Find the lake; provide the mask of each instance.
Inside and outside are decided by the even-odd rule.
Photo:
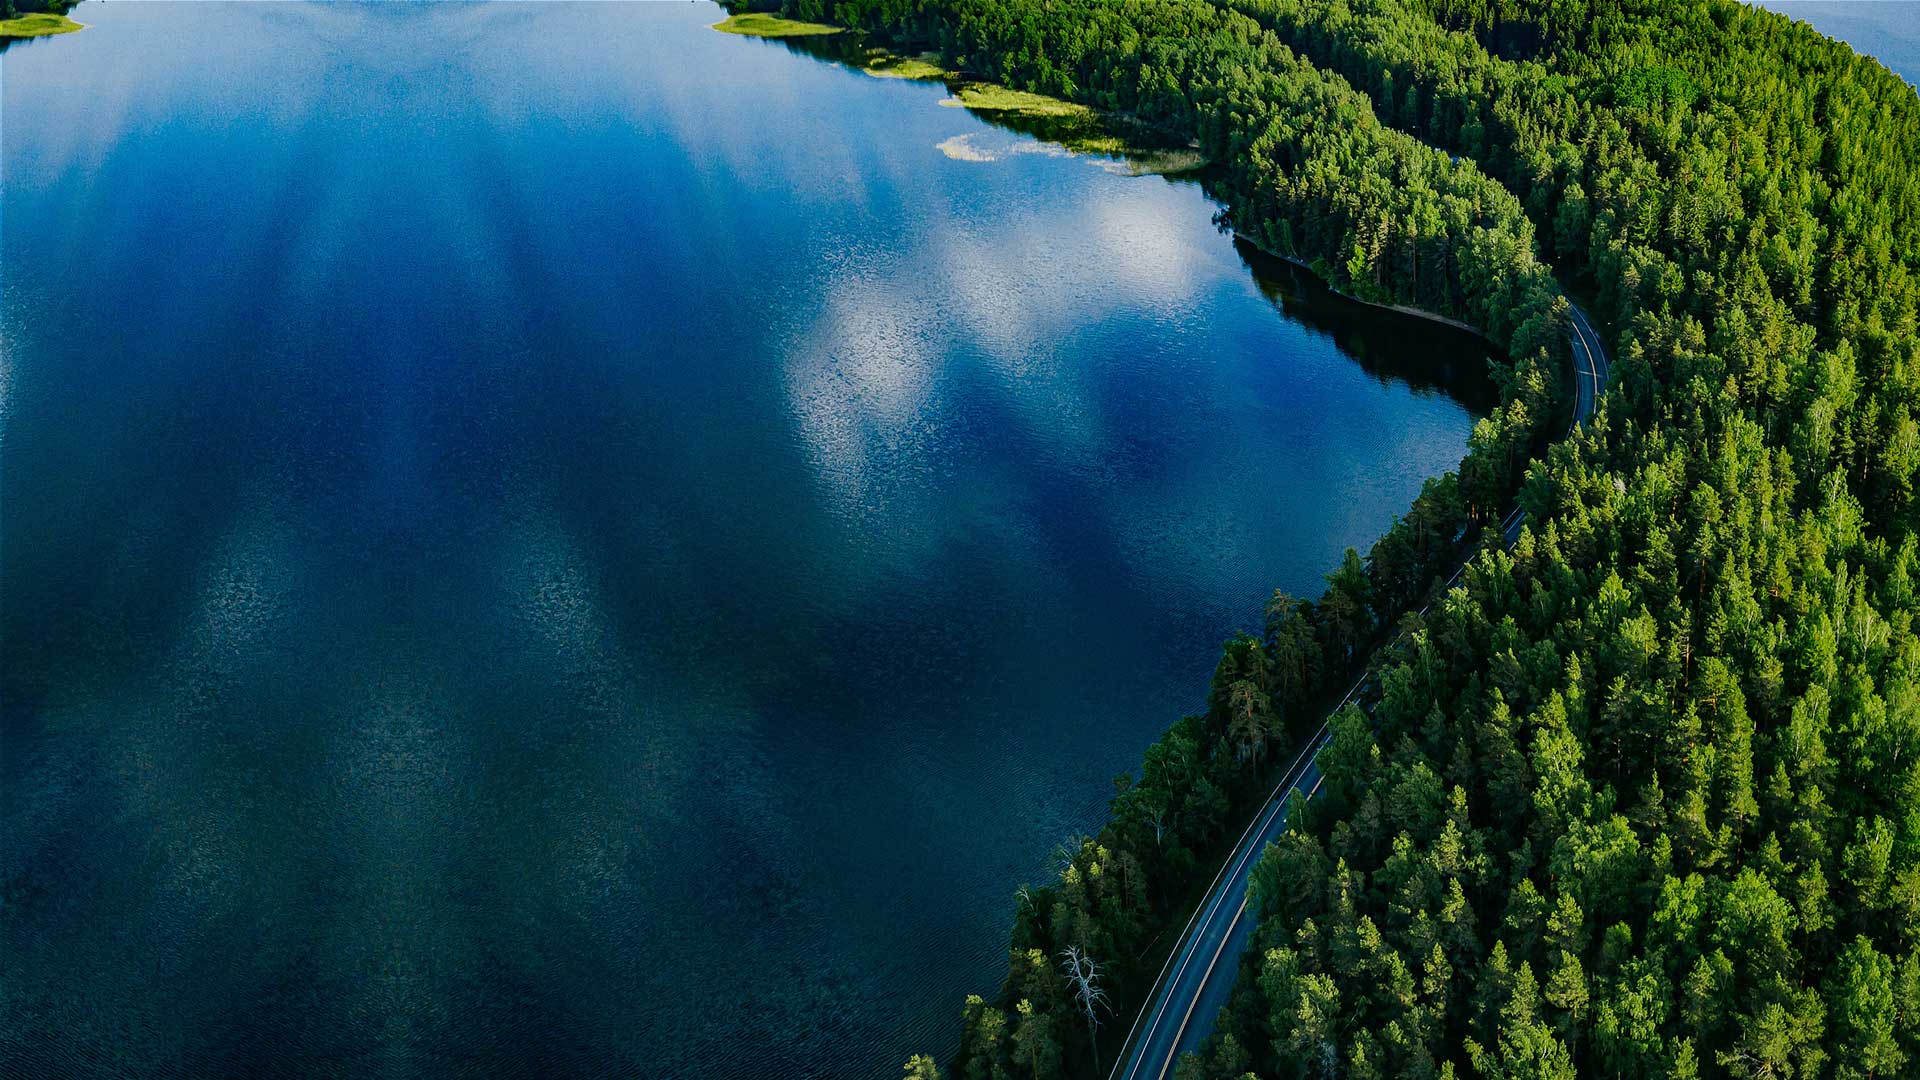
[[[1483,351],[1454,331],[1333,298],[1221,236],[1203,187],[1076,156],[943,105],[943,86],[877,78],[772,43],[713,33],[711,4],[114,4],[84,4],[86,31],[5,51],[0,274],[0,1074],[70,1076],[895,1076],[908,1052],[954,1046],[962,995],[998,986],[1015,886],[1048,877],[1052,848],[1101,822],[1114,778],[1181,713],[1199,708],[1220,640],[1256,623],[1271,588],[1313,595],[1346,546],[1367,547],[1431,476],[1455,466],[1486,397]]]

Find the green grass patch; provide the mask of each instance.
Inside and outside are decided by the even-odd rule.
[[[46,13],[33,13],[6,20],[0,20],[0,38],[29,38],[74,32],[84,28],[84,24],[75,22],[63,15]]]
[[[767,38],[785,38],[821,36],[842,33],[842,27],[787,19],[765,13],[754,12],[731,15],[720,23],[714,24],[713,29],[728,33]]]
[[[936,53],[924,53],[917,57],[901,57],[881,49],[869,49],[862,66],[863,70],[873,76],[917,80],[946,79],[951,73],[939,64],[940,56]]]
[[[982,112],[1015,114],[1036,119],[1083,118],[1092,123],[1096,118],[1095,111],[1090,107],[1039,94],[1015,90],[992,83],[969,83],[959,89],[954,97],[941,103]]]
[[[1167,145],[1164,136],[1122,116],[1107,114],[1085,105],[989,83],[973,82],[959,86],[953,96],[940,104],[967,108],[996,124],[1059,145],[1072,152],[1114,158],[1113,170],[1133,174],[1176,174],[1194,172],[1205,165],[1205,159],[1192,147]],[[977,156],[981,151],[970,144],[959,149]],[[952,156],[958,156],[943,143],[942,150]],[[972,155],[965,160],[985,160]]]

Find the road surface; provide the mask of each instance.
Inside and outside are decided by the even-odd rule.
[[[1567,433],[1570,437],[1576,428],[1590,417],[1608,376],[1609,364],[1603,341],[1593,329],[1586,313],[1577,306],[1570,306],[1570,342],[1575,395],[1574,409]],[[1510,547],[1517,539],[1526,519],[1524,511],[1516,507],[1502,523],[1502,533],[1505,544]],[[1458,578],[1460,570],[1456,570],[1454,577]]]
[[[1251,870],[1266,846],[1284,830],[1287,808],[1295,791],[1311,798],[1319,789],[1321,777],[1316,758],[1331,736],[1325,722],[1283,776],[1234,849],[1191,918],[1133,1026],[1110,1075],[1110,1080],[1167,1080],[1181,1055],[1200,1048],[1230,994],[1257,918],[1247,903]],[[1591,416],[1609,370],[1604,346],[1585,313],[1576,306],[1571,311],[1570,335],[1575,391],[1573,416],[1568,433]],[[1526,517],[1518,506],[1502,521],[1501,532],[1509,546],[1516,540]],[[1365,675],[1349,689],[1334,712],[1352,701],[1365,681]],[[1449,579],[1448,586],[1459,577],[1464,565]]]

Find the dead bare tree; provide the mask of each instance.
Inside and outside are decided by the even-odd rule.
[[[1055,875],[1063,873],[1069,867],[1073,865],[1075,859],[1092,840],[1084,834],[1074,834],[1056,846],[1052,853],[1052,860],[1055,865]]]
[[[1087,1022],[1090,1042],[1096,1068],[1099,1063],[1097,1039],[1098,1019],[1096,1010],[1103,1009],[1112,1012],[1106,992],[1097,985],[1099,977],[1091,957],[1080,946],[1070,946],[1062,952],[1062,967],[1074,992],[1074,997]]]

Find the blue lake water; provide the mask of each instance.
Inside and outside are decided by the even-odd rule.
[[[1014,887],[1046,876],[1052,847],[1099,822],[1115,776],[1203,693],[1219,641],[1257,618],[1273,586],[1311,595],[1346,545],[1365,547],[1466,446],[1484,357],[1454,332],[1330,298],[1235,250],[1201,188],[1070,155],[942,104],[942,86],[885,79],[708,28],[721,12],[703,4],[94,4],[77,10],[88,31],[11,48],[0,63],[0,894],[0,1074],[11,1076],[894,1076],[908,1052],[951,1047],[961,995],[997,986]]]

